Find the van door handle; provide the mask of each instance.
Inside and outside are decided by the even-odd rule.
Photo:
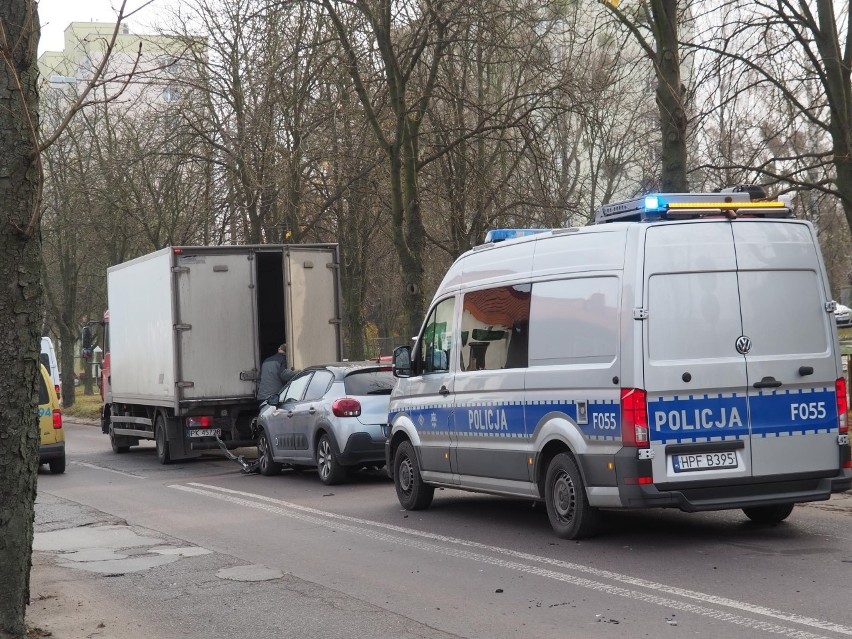
[[[287,414],[288,417],[291,418],[292,418],[294,413],[293,412],[292,410],[289,410]]]
[[[754,383],[753,386],[758,389],[763,388],[776,388],[782,386],[782,382],[778,381],[772,376],[768,376],[759,381]]]
[[[450,392],[448,388],[444,385],[442,385],[438,392],[443,396],[446,396],[450,394]]]
[[[317,412],[315,408],[312,405],[308,411],[308,413],[312,415],[316,413]]]
[[[810,366],[801,366],[798,370],[800,376],[806,376],[810,375],[814,373],[814,368]]]

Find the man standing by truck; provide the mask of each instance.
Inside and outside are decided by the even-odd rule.
[[[279,392],[295,375],[296,371],[287,368],[286,343],[282,343],[278,348],[276,353],[264,360],[261,367],[261,372],[260,381],[258,387],[258,398],[262,401],[271,395]]]

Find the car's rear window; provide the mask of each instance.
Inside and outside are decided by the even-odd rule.
[[[355,371],[347,375],[344,379],[344,387],[347,395],[389,395],[394,387],[395,379],[390,371],[382,371],[366,370],[364,371]]]
[[[42,374],[40,371],[38,376],[39,392],[39,404],[42,405],[50,403],[49,393]]]

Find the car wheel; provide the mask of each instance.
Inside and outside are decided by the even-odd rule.
[[[48,463],[51,474],[64,474],[66,467],[66,459],[63,455],[63,457],[56,459],[50,460]]]
[[[277,475],[281,472],[282,464],[273,461],[272,448],[265,430],[261,429],[259,433],[257,443],[259,463],[259,470],[262,475],[267,476],[272,476]]]
[[[112,449],[114,453],[119,454],[128,452],[130,447],[129,445],[119,444],[120,442],[126,441],[126,438],[121,436],[116,436],[114,433],[113,427],[111,424],[109,427],[109,436]]]
[[[322,434],[317,445],[316,456],[318,470],[321,481],[327,485],[333,485],[342,481],[346,474],[346,469],[341,465],[337,459],[334,446],[328,434]]]
[[[545,503],[549,519],[556,536],[565,539],[579,539],[594,534],[598,524],[599,512],[589,505],[581,475],[574,459],[568,453],[560,453],[553,458],[548,467],[545,482]]]
[[[778,523],[786,519],[793,512],[794,504],[778,504],[780,505],[760,506],[743,508],[743,512],[748,518],[757,523],[764,524],[771,524]]]
[[[394,460],[394,482],[399,502],[407,510],[419,510],[427,508],[431,504],[434,494],[434,487],[425,484],[422,479],[417,458],[413,446],[407,441],[400,444],[395,453]]]
[[[157,416],[155,423],[155,432],[156,452],[158,461],[162,464],[169,464],[171,460],[170,456],[169,445],[166,436],[166,426],[164,417],[161,414]]]

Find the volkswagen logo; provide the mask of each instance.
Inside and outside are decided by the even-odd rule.
[[[751,350],[752,345],[751,341],[748,337],[743,335],[739,337],[736,341],[736,348],[738,352],[745,355]]]

